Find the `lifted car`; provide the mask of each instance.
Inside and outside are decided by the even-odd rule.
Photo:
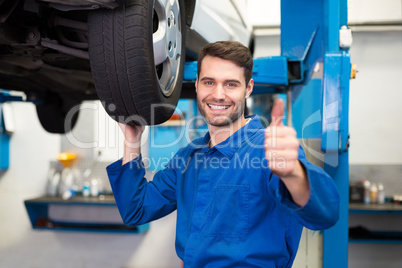
[[[0,0],[0,88],[25,92],[28,100],[35,102],[40,123],[50,133],[64,133],[74,127],[78,113],[67,123],[65,119],[70,109],[85,100],[100,100],[109,115],[117,121],[132,124],[138,123],[159,124],[167,120],[172,114],[181,94],[185,60],[196,60],[199,51],[205,44],[219,40],[237,40],[248,46],[251,39],[251,29],[245,21],[244,14],[245,1],[177,0]]]

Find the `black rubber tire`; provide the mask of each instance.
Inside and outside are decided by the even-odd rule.
[[[178,0],[180,11],[180,18],[177,19],[181,28],[181,44],[179,65],[176,77],[174,89],[169,96],[163,94],[154,61],[153,40],[153,19],[154,9],[152,0],[128,0],[125,4],[113,10],[101,10],[90,12],[88,20],[89,28],[89,49],[91,68],[97,93],[107,113],[116,121],[131,125],[135,124],[154,125],[162,123],[171,117],[179,99],[183,77],[185,58],[185,16],[183,0]]]
[[[64,99],[57,95],[49,93],[41,104],[36,104],[36,109],[39,121],[42,126],[47,132],[55,134],[63,134],[67,133],[73,129],[78,119],[79,111],[79,102],[74,102],[70,100]],[[74,111],[71,112],[69,111],[74,108]]]

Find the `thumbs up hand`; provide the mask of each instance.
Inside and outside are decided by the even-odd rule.
[[[301,206],[307,203],[310,191],[306,173],[298,159],[299,143],[297,139],[296,132],[293,128],[283,125],[282,120],[284,116],[284,101],[278,98],[274,103],[271,113],[271,123],[265,130],[265,141],[264,145],[265,149],[265,156],[268,161],[268,164],[273,174],[280,178],[290,192],[295,203]]]
[[[283,125],[282,120],[284,116],[284,101],[278,98],[274,103],[271,113],[271,122],[265,131],[265,156],[268,161],[269,166],[273,173],[280,178],[284,178],[293,173],[298,161],[298,155],[299,143],[296,136],[296,131],[292,128]]]

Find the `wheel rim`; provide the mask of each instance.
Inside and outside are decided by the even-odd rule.
[[[155,0],[154,5],[154,23],[153,42],[154,62],[161,91],[167,98],[173,93],[176,86],[181,66],[182,48],[182,33],[181,20],[179,0]]]

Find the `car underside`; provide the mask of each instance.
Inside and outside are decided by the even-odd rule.
[[[35,103],[40,122],[47,131],[54,133],[63,133],[67,131],[64,120],[69,110],[83,101],[100,99],[109,115],[117,121],[132,124],[158,124],[167,120],[171,115],[180,96],[185,60],[195,60],[201,48],[209,42],[191,28],[196,0],[0,0],[0,89],[26,92],[27,100]],[[149,103],[168,105],[154,111],[150,110]],[[140,115],[144,122],[132,122],[127,119],[134,115]],[[74,125],[77,117],[70,123],[70,130]]]
[[[98,99],[91,73],[88,52],[88,27],[87,22],[88,12],[98,8],[115,8],[125,1],[70,1],[66,0],[28,1],[4,0],[0,2],[1,15],[0,40],[0,88],[22,91],[26,92],[28,99],[43,99],[43,93],[52,92],[62,95],[68,94],[73,98],[77,98],[81,100],[90,99]]]

